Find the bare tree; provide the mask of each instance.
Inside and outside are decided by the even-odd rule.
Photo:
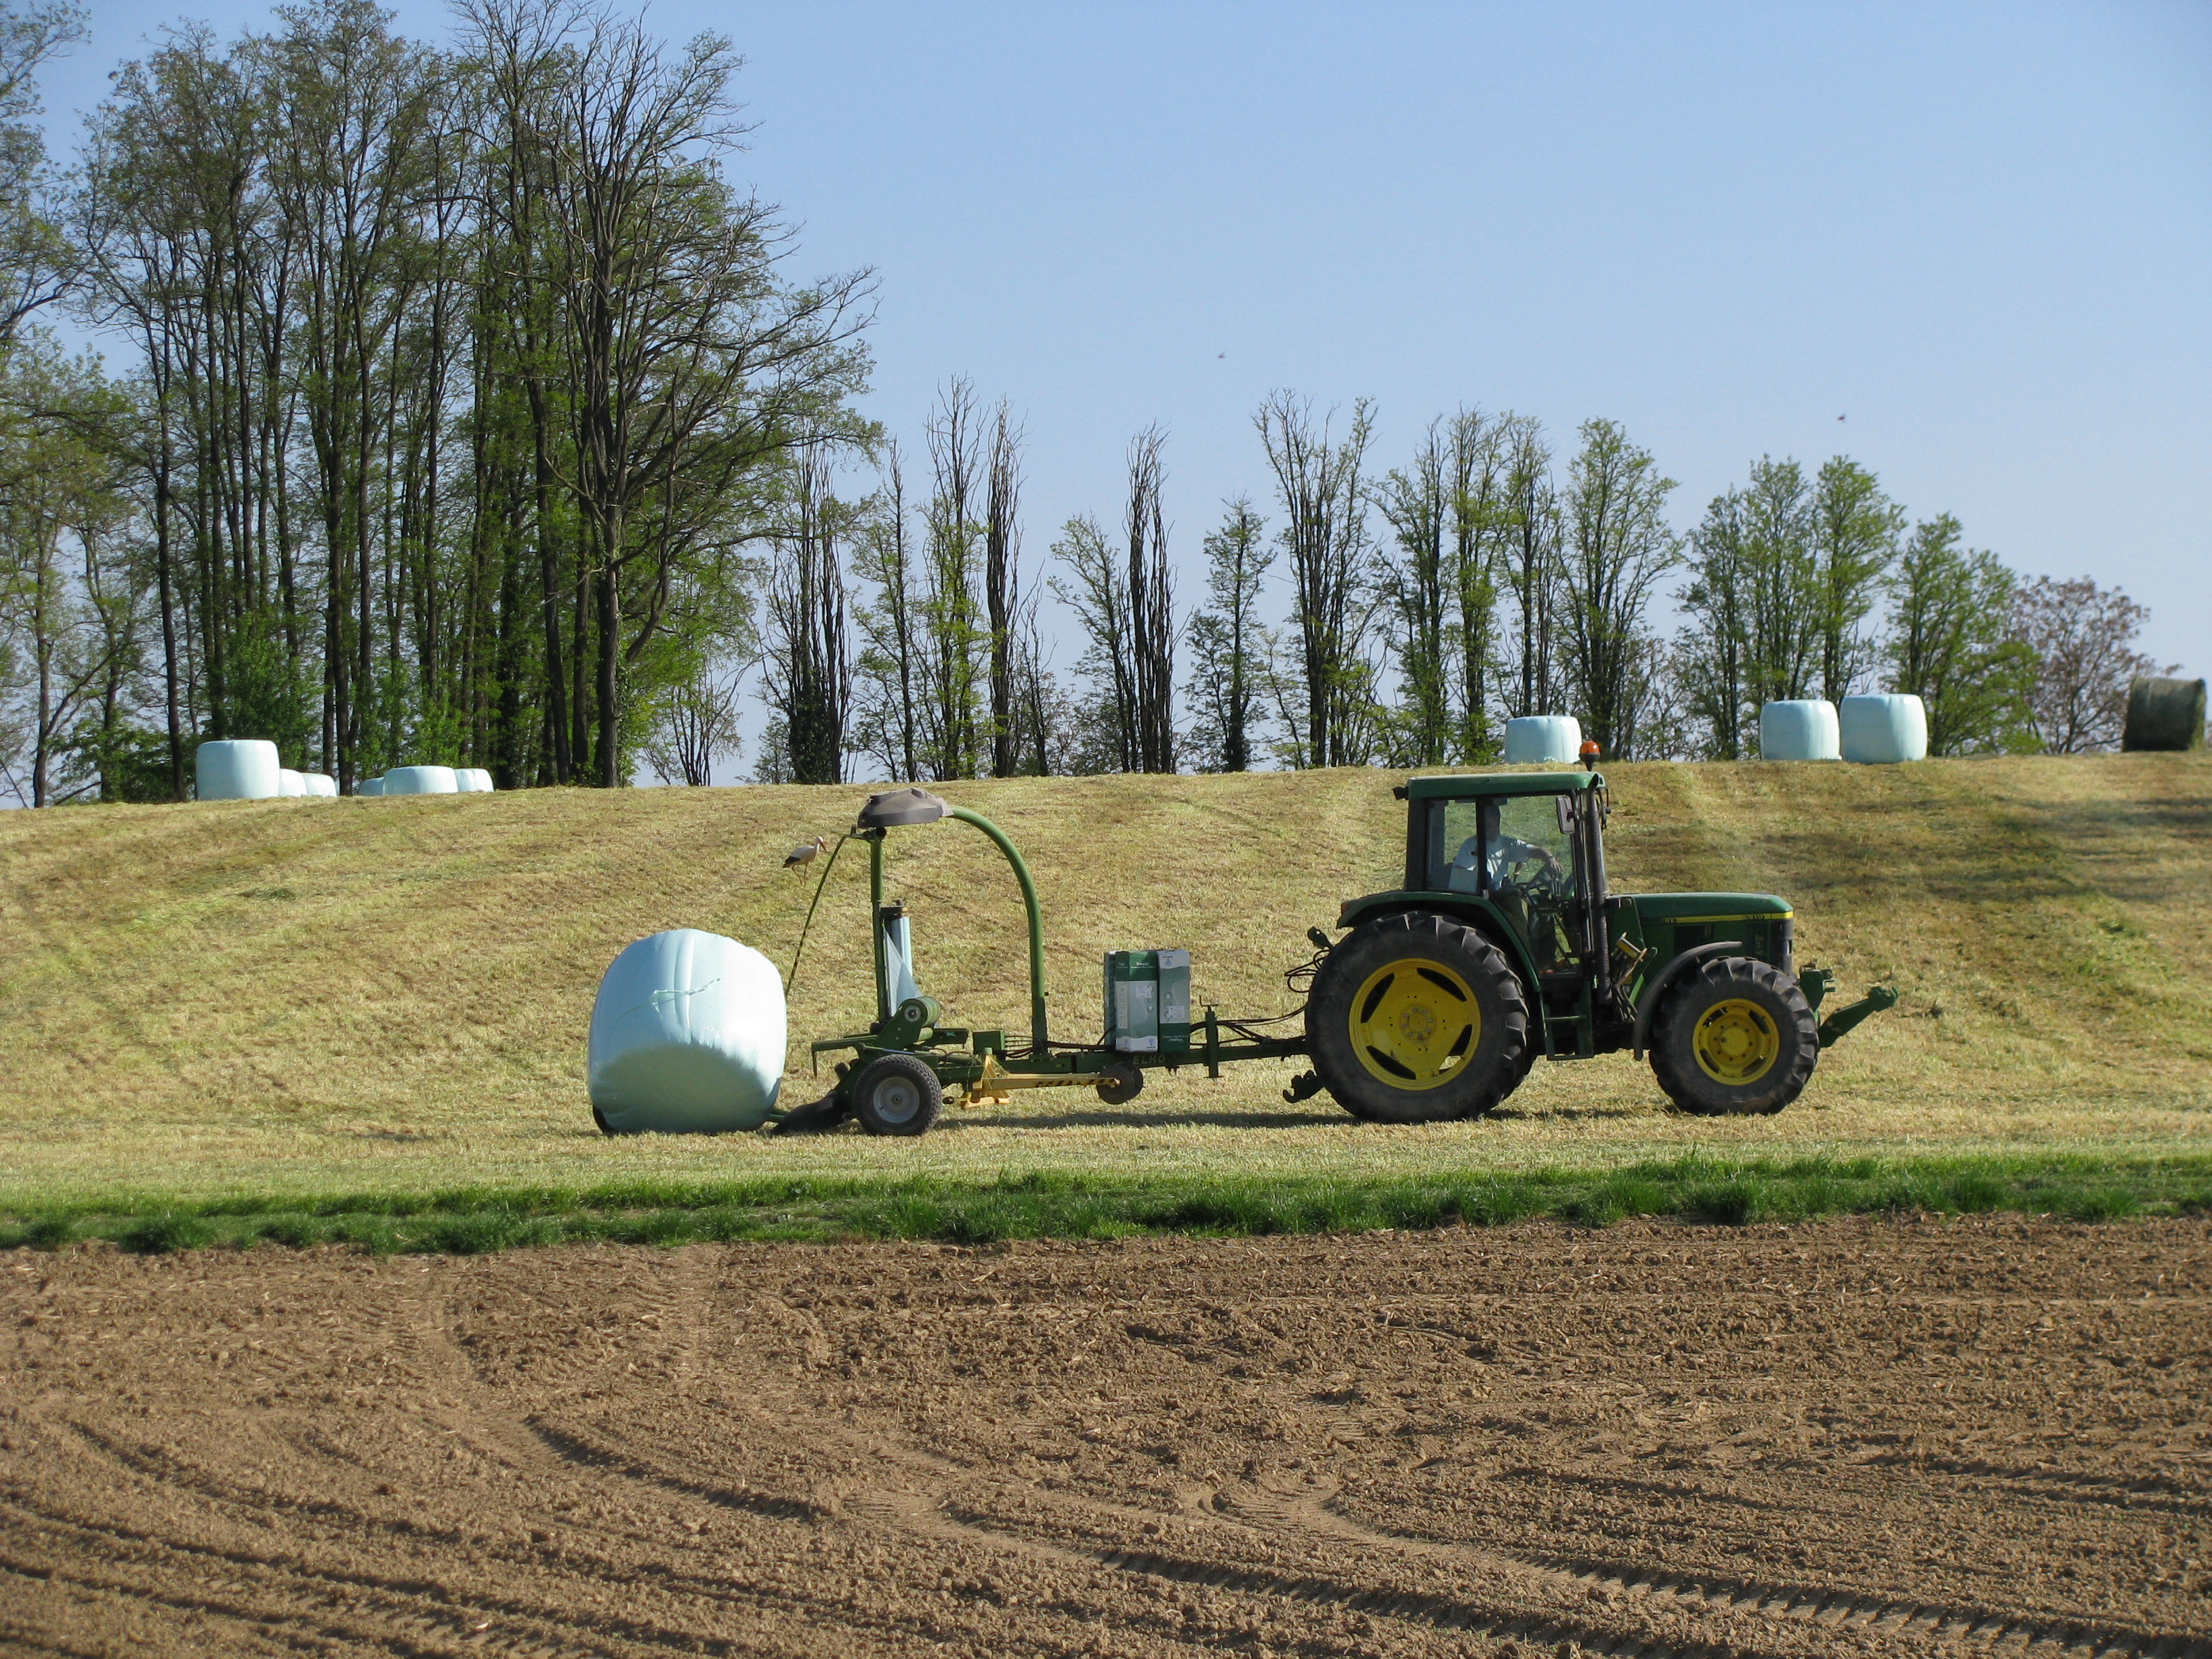
[[[908,781],[921,779],[921,641],[918,635],[917,587],[901,454],[895,439],[884,445],[880,484],[859,522],[855,560],[858,574],[873,586],[874,599],[856,611],[863,646],[859,665],[859,747],[880,762],[886,775]]]
[[[841,783],[853,673],[843,574],[837,549],[850,515],[836,497],[829,462],[817,450],[803,458],[793,469],[793,508],[766,581],[762,659],[769,705],[776,715],[785,762],[778,769],[793,782]]]
[[[2045,753],[2074,754],[2118,747],[2131,678],[2179,672],[2178,666],[2162,667],[2132,646],[2149,612],[2116,587],[2101,589],[2087,576],[2062,582],[2045,576],[2020,589],[2013,600],[2012,635],[2033,650],[2035,659],[2027,698],[2031,728]]]
[[[926,581],[919,612],[927,637],[921,717],[923,763],[935,780],[974,777],[980,771],[978,656],[986,654],[987,638],[977,601],[977,555],[986,528],[979,518],[985,465],[981,452],[980,415],[970,381],[957,377],[944,388],[927,432],[933,469],[933,492],[927,512]]]
[[[1286,513],[1279,539],[1290,556],[1305,708],[1300,750],[1307,765],[1363,764],[1369,759],[1373,670],[1365,655],[1376,607],[1369,571],[1362,468],[1372,431],[1372,407],[1364,398],[1355,403],[1349,428],[1340,444],[1330,435],[1334,411],[1316,420],[1311,401],[1279,390],[1254,416]]]
[[[1498,440],[1504,452],[1503,580],[1515,605],[1514,631],[1507,659],[1499,665],[1499,680],[1508,717],[1522,717],[1555,712],[1560,690],[1558,660],[1561,584],[1561,529],[1558,496],[1552,477],[1552,453],[1535,417],[1507,416]]]
[[[1020,489],[1019,453],[1023,434],[1012,419],[1009,401],[1002,398],[997,408],[989,444],[984,581],[985,604],[990,631],[989,714],[992,746],[991,770],[994,776],[1011,776],[1022,769],[1021,717],[1017,701],[1017,664],[1020,609],[1018,503]]]
[[[712,664],[702,662],[692,674],[677,683],[665,695],[655,738],[647,747],[647,760],[662,783],[703,787],[712,784],[714,763],[719,755],[737,756],[740,747],[736,720],[738,698],[736,687],[715,676]]]
[[[1128,556],[1129,642],[1134,691],[1135,758],[1138,770],[1158,773],[1176,769],[1173,707],[1174,627],[1172,580],[1167,558],[1167,532],[1162,502],[1164,432],[1155,425],[1133,439],[1128,455],[1128,490],[1125,517]]]
[[[1451,684],[1455,653],[1451,648],[1453,588],[1450,544],[1457,515],[1451,440],[1443,418],[1431,421],[1408,468],[1389,471],[1374,497],[1394,532],[1397,555],[1382,564],[1399,676],[1399,702],[1386,727],[1394,739],[1388,744],[1391,764],[1406,768],[1439,764],[1446,761],[1452,736]]]
[[[1090,684],[1090,697],[1077,714],[1078,732],[1074,769],[1094,772],[1139,771],[1139,705],[1132,638],[1133,614],[1125,563],[1116,557],[1102,527],[1091,516],[1084,515],[1068,520],[1052,550],[1073,580],[1050,579],[1051,590],[1073,611],[1086,646],[1076,665],[1077,675]]]

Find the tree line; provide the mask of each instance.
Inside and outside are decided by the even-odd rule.
[[[1004,401],[984,420],[971,386],[951,381],[927,428],[927,480],[915,499],[896,448],[835,514],[853,548],[853,611],[774,610],[757,649],[773,715],[753,771],[759,780],[800,781],[1378,764],[1399,769],[1496,762],[1508,719],[1566,712],[1614,759],[1754,757],[1764,702],[1882,690],[1917,693],[1928,707],[1931,753],[2075,752],[2117,745],[2129,678],[2159,669],[2132,647],[2148,611],[2090,579],[2025,580],[1990,552],[1969,549],[1953,515],[1913,521],[1865,466],[1840,455],[1817,467],[1762,457],[1684,534],[1666,516],[1674,483],[1616,422],[1584,422],[1564,456],[1537,418],[1464,409],[1431,421],[1399,467],[1376,462],[1372,405],[1332,410],[1280,392],[1254,411],[1254,438],[1273,486],[1266,500],[1232,495],[1200,539],[1200,591],[1179,605],[1162,497],[1168,444],[1157,427],[1132,438],[1121,513],[1071,518],[1028,575],[1019,557],[1019,426]],[[784,549],[769,587],[844,592],[835,547],[815,542]],[[1055,673],[1037,623],[1038,576],[1082,643],[1066,672]],[[794,743],[790,734],[843,729],[844,742]]]
[[[37,2],[0,9],[0,779],[24,803],[181,799],[202,739],[270,737],[287,763],[353,781],[406,761],[484,765],[502,787],[752,777],[806,781],[1491,761],[1512,716],[1573,712],[1610,757],[1750,754],[1762,701],[1879,686],[1921,693],[1937,752],[2109,745],[2143,611],[2094,582],[2024,582],[1942,514],[1915,523],[1856,463],[1761,459],[1684,535],[1669,524],[1674,483],[1617,422],[1594,419],[1559,442],[1534,417],[1463,410],[1432,421],[1395,466],[1376,456],[1376,410],[1273,394],[1252,417],[1265,495],[1231,496],[1187,562],[1164,506],[1172,445],[1158,426],[1131,438],[1120,500],[1025,545],[1021,417],[955,379],[910,447],[860,416],[871,276],[793,277],[789,228],[723,173],[742,138],[726,40],[660,41],[637,20],[576,0],[465,0],[446,44],[408,42],[368,0],[308,0],[234,42],[186,27],[119,70],[65,172],[47,157],[36,121],[38,70],[82,34],[76,11]],[[67,313],[114,348],[120,368],[64,352],[40,315]],[[765,715],[738,755],[743,697]]]

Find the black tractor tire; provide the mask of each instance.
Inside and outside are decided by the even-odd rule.
[[[1654,1016],[1649,1054],[1656,1079],[1678,1110],[1697,1115],[1771,1115],[1797,1099],[1814,1070],[1820,1048],[1817,1018],[1795,981],[1769,963],[1748,958],[1728,957],[1701,960],[1668,988]]]
[[[1525,1077],[1530,1061],[1528,1002],[1521,981],[1496,945],[1476,929],[1442,915],[1421,912],[1389,915],[1362,925],[1327,953],[1315,975],[1304,1018],[1309,1052],[1322,1083],[1346,1111],[1364,1121],[1385,1123],[1443,1121],[1482,1115],[1498,1105]]]
[[[926,1061],[911,1053],[890,1053],[881,1055],[861,1070],[847,1090],[853,1115],[865,1132],[872,1135],[918,1136],[926,1133],[937,1120],[944,1102],[944,1087]]]

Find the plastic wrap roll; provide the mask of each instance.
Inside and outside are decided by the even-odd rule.
[[[595,1117],[607,1133],[723,1133],[758,1128],[776,1104],[786,1054],[787,1020],[783,989],[778,970],[763,955],[733,939],[683,928],[640,939],[620,953],[604,975],[591,1018],[587,1085]]]
[[[1578,758],[1583,738],[1579,722],[1574,716],[1543,715],[1510,719],[1505,725],[1504,761],[1509,764],[1549,763],[1573,763]]]
[[[458,793],[454,768],[441,765],[396,767],[383,775],[381,793],[387,795],[436,794]]]
[[[262,738],[204,741],[196,755],[196,792],[199,800],[273,799],[281,793],[281,769],[275,743]]]
[[[1770,701],[1761,708],[1759,720],[1759,750],[1761,759],[1781,761],[1833,761],[1840,758],[1839,719],[1835,706],[1823,699]]]
[[[1919,696],[1909,694],[1881,694],[1844,698],[1838,712],[1840,750],[1844,761],[1863,763],[1893,763],[1925,759],[1927,753],[1927,727],[1924,707]]]
[[[2132,680],[2124,724],[2122,749],[2130,751],[2179,751],[2203,748],[2206,743],[2207,684],[2204,679],[2190,680],[2140,676]]]

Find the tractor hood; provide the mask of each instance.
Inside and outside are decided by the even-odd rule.
[[[1633,896],[1632,900],[1640,917],[1648,922],[1707,922],[1791,918],[1794,911],[1788,901],[1771,894],[1741,893],[1660,893]]]

